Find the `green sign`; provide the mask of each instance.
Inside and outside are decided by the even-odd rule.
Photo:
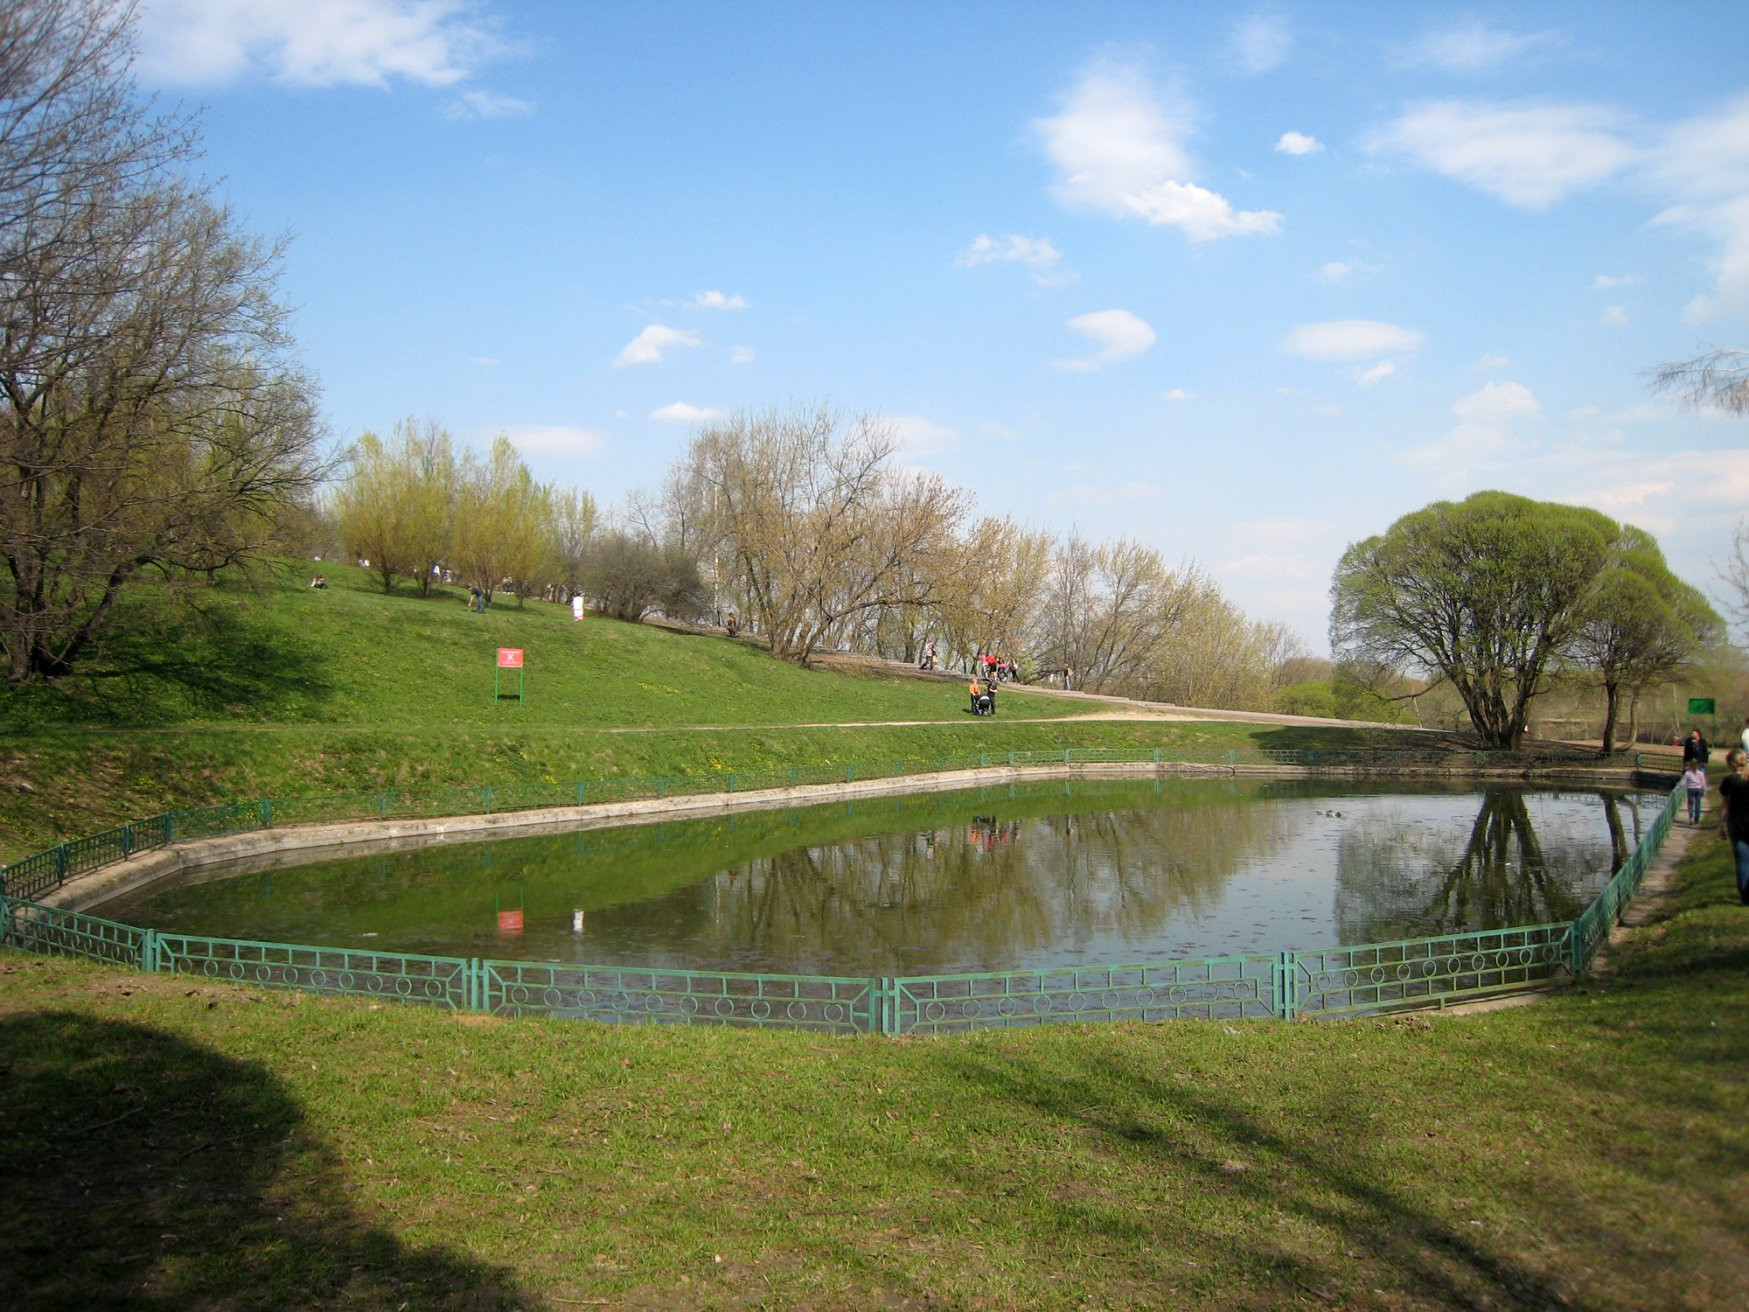
[[[1689,698],[1688,703],[1688,714],[1693,715],[1712,715],[1716,713],[1715,698]]]

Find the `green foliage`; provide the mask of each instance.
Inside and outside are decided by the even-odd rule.
[[[1333,586],[1332,645],[1339,659],[1362,659],[1443,676],[1460,694],[1477,733],[1486,745],[1516,749],[1524,734],[1531,700],[1546,688],[1546,679],[1563,659],[1571,658],[1594,612],[1590,605],[1604,571],[1643,554],[1650,540],[1589,509],[1534,501],[1500,492],[1481,492],[1460,503],[1439,502],[1401,518],[1383,534],[1350,546],[1339,563]]]

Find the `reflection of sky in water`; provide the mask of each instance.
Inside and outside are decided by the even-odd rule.
[[[102,912],[159,929],[283,942],[329,943],[461,956],[816,974],[919,974],[1154,961],[1275,952],[1572,919],[1613,869],[1611,815],[1629,850],[1664,800],[1653,795],[1491,790],[1391,794],[1359,787],[1311,796],[1307,784],[1174,783],[1099,790],[1082,804],[1051,790],[958,794],[769,816],[422,849],[207,881]],[[861,827],[861,835],[809,842],[821,824],[831,836]]]

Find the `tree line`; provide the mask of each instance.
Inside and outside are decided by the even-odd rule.
[[[1051,677],[1078,688],[1193,704],[1267,708],[1287,662],[1306,653],[1285,626],[1251,621],[1194,562],[1172,567],[1154,549],[1127,539],[1104,543],[1022,527],[1007,517],[977,516],[971,494],[936,475],[901,469],[892,425],[815,406],[746,413],[700,428],[655,493],[635,493],[617,510],[603,511],[588,493],[540,484],[502,436],[485,459],[460,450],[441,425],[403,421],[385,438],[362,434],[329,501],[335,535],[348,554],[367,561],[389,589],[399,577],[427,592],[433,579],[448,578],[480,591],[563,600],[581,593],[607,614],[631,620],[650,613],[720,622],[732,613],[778,657],[802,663],[842,646],[916,663],[932,647],[939,665],[967,668],[980,652],[1000,653],[1034,677]]]

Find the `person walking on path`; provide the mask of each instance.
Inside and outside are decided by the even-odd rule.
[[[1736,878],[1740,901],[1749,906],[1749,754],[1740,748],[1734,748],[1726,755],[1726,764],[1730,772],[1722,778],[1719,787],[1722,803],[1719,835],[1731,845],[1734,857]]]
[[[1745,752],[1749,754],[1749,717],[1745,717],[1744,724],[1740,739],[1740,745]]]
[[[1710,748],[1697,727],[1693,728],[1689,737],[1683,743],[1683,763],[1686,768],[1691,762],[1700,764],[1703,769],[1709,761]]]
[[[1680,783],[1686,791],[1688,819],[1691,824],[1698,824],[1701,819],[1703,800],[1707,785],[1705,766],[1699,762],[1688,762]]]

